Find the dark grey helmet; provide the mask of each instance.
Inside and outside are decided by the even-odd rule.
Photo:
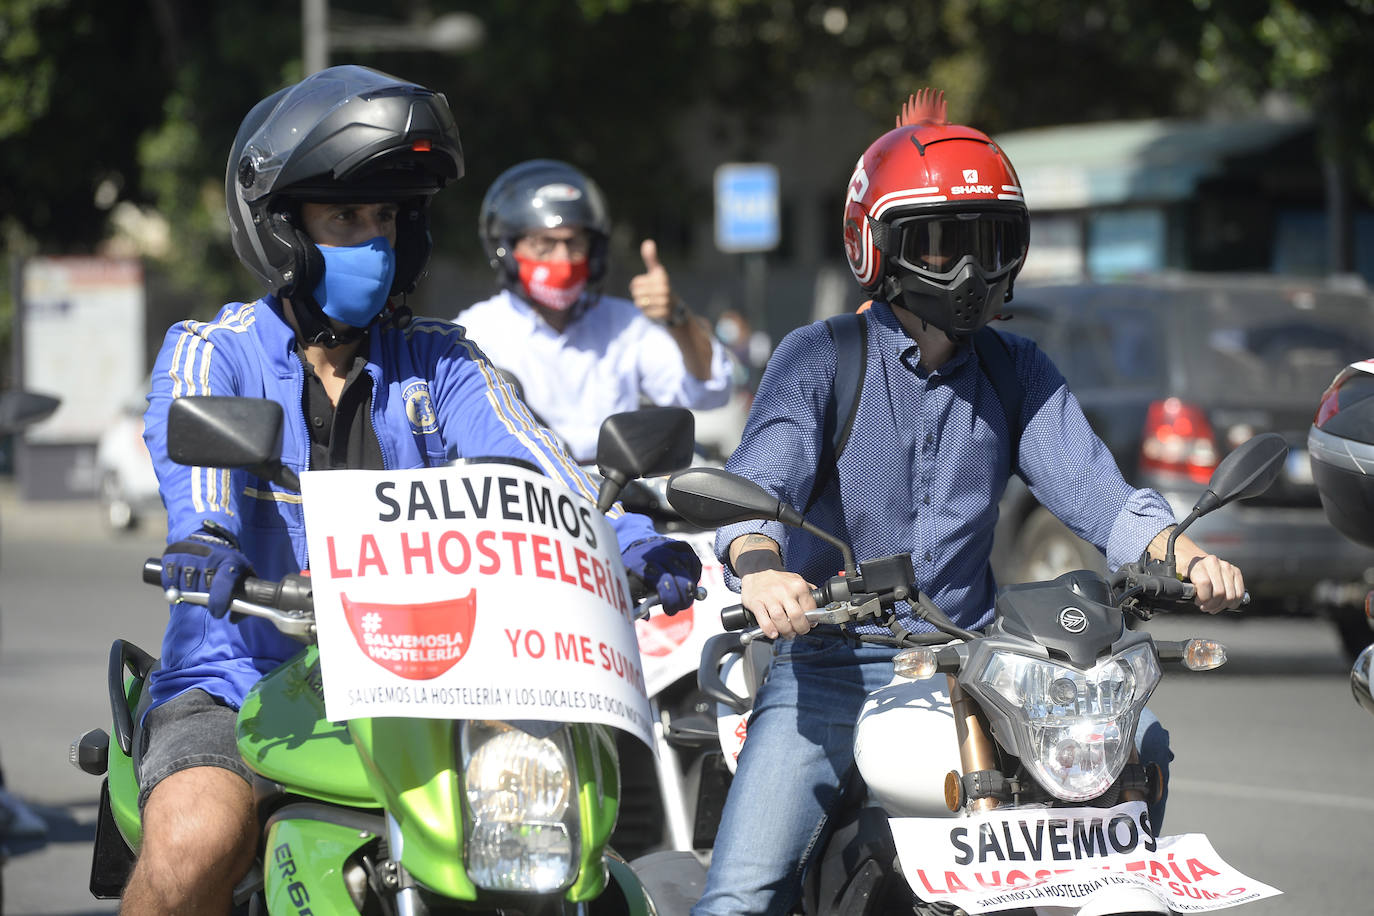
[[[519,270],[512,253],[515,241],[530,231],[561,226],[577,226],[585,228],[591,236],[591,247],[588,257],[588,292],[594,297],[598,292],[606,271],[610,226],[609,212],[602,191],[592,179],[568,163],[549,159],[523,161],[498,175],[484,196],[479,213],[479,234],[492,266],[499,272],[505,285],[519,287]]]
[[[300,228],[299,205],[306,201],[398,202],[395,294],[413,291],[432,249],[428,219],[429,198],[448,182],[463,176],[464,162],[457,127],[444,95],[382,72],[356,66],[339,66],[323,70],[262,100],[245,117],[233,142],[226,170],[226,200],[233,247],[240,260],[272,293],[302,301],[325,327],[329,326],[312,297],[323,268],[320,252]]]

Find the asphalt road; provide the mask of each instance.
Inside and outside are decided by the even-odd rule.
[[[1159,636],[1211,635],[1229,644],[1232,662],[1216,673],[1172,675],[1159,688],[1151,704],[1171,732],[1176,758],[1165,833],[1202,832],[1231,866],[1283,890],[1285,895],[1241,907],[1246,914],[1348,914],[1374,911],[1374,871],[1368,857],[1374,830],[1374,719],[1351,700],[1346,665],[1330,627],[1317,621],[1195,617],[1156,620],[1151,626]],[[114,902],[93,900],[86,889],[99,781],[67,765],[68,743],[89,727],[109,727],[104,668],[111,640],[125,637],[156,653],[166,612],[156,591],[140,583],[140,561],[161,551],[160,530],[113,538],[103,531],[93,503],[20,504],[0,485],[0,759],[9,789],[44,821],[44,835],[11,842],[11,857],[5,868],[5,913],[29,916],[74,916],[115,912]]]

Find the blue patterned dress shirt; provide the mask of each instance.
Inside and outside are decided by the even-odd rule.
[[[1127,485],[1106,446],[1091,429],[1059,370],[1033,342],[1003,331],[1025,393],[1017,469],[1010,468],[1009,429],[999,395],[968,344],[961,344],[946,363],[932,372],[919,366],[919,348],[886,303],[874,302],[867,319],[867,368],[852,432],[836,468],[806,518],[852,545],[857,561],[910,552],[918,586],[961,627],[981,628],[992,620],[996,587],[989,560],[1000,499],[1013,471],[1021,475],[1040,502],[1085,540],[1103,550],[1111,568],[1137,559],[1153,537],[1176,518],[1160,493]],[[739,446],[725,466],[801,510],[811,494],[823,445],[823,415],[835,372],[836,348],[823,322],[817,322],[789,332],[769,360]],[[818,585],[843,568],[838,551],[807,533],[772,522],[749,521],[721,528],[716,551],[725,561],[731,540],[753,531],[781,544],[785,567]],[[898,606],[905,625],[914,632],[933,629]],[[737,590],[740,584],[726,562],[728,583]],[[859,631],[885,632],[869,623]]]

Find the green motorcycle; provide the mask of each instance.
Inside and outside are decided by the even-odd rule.
[[[632,869],[608,845],[619,807],[620,783],[614,731],[605,725],[583,722],[467,720],[387,717],[327,719],[310,577],[294,574],[279,581],[248,579],[230,608],[234,613],[262,617],[305,645],[299,654],[260,680],[248,694],[237,719],[239,753],[254,773],[261,836],[258,861],[234,893],[239,912],[251,914],[393,914],[397,916],[479,912],[533,914],[653,914],[655,905]],[[146,703],[145,681],[157,661],[137,646],[119,639],[111,647],[108,670],[114,739],[97,728],[72,743],[72,764],[103,777],[90,887],[95,897],[120,897],[141,839],[137,779],[131,752]],[[279,464],[281,409],[271,402],[232,398],[182,398],[169,422],[182,464],[246,468],[296,490],[295,473]],[[692,416],[678,408],[655,408],[613,416],[603,425],[598,462],[605,478],[597,505],[604,512],[629,480],[683,467],[691,460]],[[160,586],[160,559],[145,562],[144,581]],[[180,601],[203,604],[207,596],[180,592]]]

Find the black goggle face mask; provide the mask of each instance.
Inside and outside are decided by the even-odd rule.
[[[936,276],[952,274],[966,258],[972,258],[987,275],[995,275],[1015,265],[1025,254],[1026,242],[1023,221],[1009,214],[991,213],[907,218],[896,222],[892,226],[898,240],[897,260],[912,269]]]

